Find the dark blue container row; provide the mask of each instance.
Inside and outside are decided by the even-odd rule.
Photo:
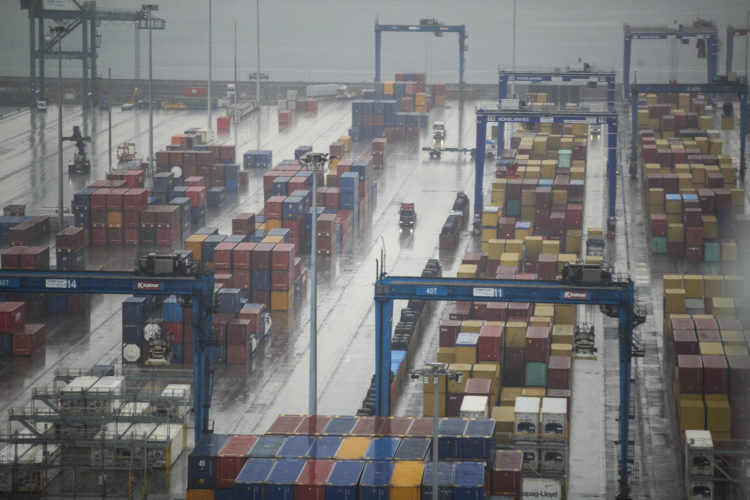
[[[170,362],[173,364],[184,364],[184,351],[185,353],[184,343],[173,343],[171,346],[173,356]]]
[[[214,259],[214,250],[217,245],[222,242],[226,239],[226,235],[216,234],[211,234],[201,243],[202,259],[205,262],[212,262]]]
[[[59,270],[80,270],[85,268],[86,252],[85,248],[80,248],[72,252],[56,252],[56,268]]]
[[[129,297],[124,300],[122,304],[122,324],[131,324],[142,325],[145,323],[148,314],[147,301],[146,297],[137,297]]]
[[[256,229],[254,233],[254,234],[249,237],[249,241],[253,243],[259,243],[264,239],[266,235],[266,231],[264,230]]]
[[[153,175],[153,186],[152,191],[158,193],[168,193],[176,185],[174,175],[170,172],[160,172]]]
[[[207,190],[207,206],[212,207],[220,207],[224,204],[225,198],[225,187],[212,187]]]
[[[268,236],[281,236],[284,243],[289,243],[291,234],[289,228],[275,228],[268,232]]]
[[[251,150],[244,153],[243,158],[243,168],[247,169],[250,168],[269,168],[272,164],[272,150]]]
[[[32,218],[31,217],[21,216],[0,216],[0,238],[4,239],[8,239],[10,235],[10,229],[15,226]]]
[[[302,215],[303,211],[303,198],[295,196],[288,196],[282,203],[282,219],[298,219]]]
[[[223,288],[216,293],[217,308],[219,313],[237,313],[240,309],[242,307],[240,289],[228,288]]]
[[[137,324],[122,324],[122,342],[125,344],[134,344],[141,345],[143,341],[143,325]]]
[[[2,333],[0,335],[0,356],[12,356],[12,334]]]
[[[271,290],[271,276],[270,271],[266,270],[253,270],[251,276],[251,285],[253,290]]]
[[[304,155],[312,151],[312,146],[308,145],[301,145],[296,148],[294,154],[294,159],[298,159]]]

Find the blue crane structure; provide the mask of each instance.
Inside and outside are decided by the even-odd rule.
[[[626,100],[630,95],[630,81],[631,47],[633,40],[687,40],[691,39],[704,40],[705,48],[704,56],[707,61],[707,67],[708,81],[712,81],[717,74],[718,66],[718,47],[719,41],[717,28],[713,23],[706,21],[697,21],[691,26],[680,25],[674,28],[664,26],[654,27],[636,27],[624,24],[623,90]]]
[[[734,37],[746,37],[750,36],[750,29],[746,28],[739,28],[731,26],[727,26],[726,37],[726,42],[727,46],[726,51],[726,66],[725,70],[727,75],[732,72],[733,65],[734,43]]]
[[[629,277],[617,277],[611,281],[585,286],[572,285],[559,281],[531,281],[476,279],[431,278],[388,276],[385,272],[381,272],[374,286],[375,309],[376,387],[376,416],[389,416],[392,317],[394,300],[454,301],[537,302],[563,304],[585,304],[598,305],[607,316],[618,317],[620,401],[619,419],[620,441],[620,492],[618,499],[629,498],[628,461],[631,378],[631,361],[634,356],[642,356],[642,348],[634,344],[633,329],[645,321],[645,314],[636,306],[634,284]]]
[[[606,84],[607,88],[607,98],[608,110],[613,110],[615,103],[615,72],[585,71],[544,72],[540,71],[519,71],[499,70],[499,86],[498,101],[508,97],[508,91],[509,83],[514,82],[520,82],[528,84],[547,84],[552,85],[572,83],[575,82],[599,85]]]
[[[746,165],[745,152],[748,128],[748,86],[743,82],[720,82],[718,83],[694,84],[633,84],[631,90],[631,114],[632,124],[630,174],[635,175],[637,171],[637,158],[638,100],[639,94],[646,93],[664,94],[681,93],[726,94],[738,95],[740,102],[740,164],[739,171],[740,179],[744,180]]]
[[[422,19],[419,24],[411,25],[379,24],[376,20],[375,29],[375,82],[381,82],[381,40],[383,32],[401,32],[418,33],[420,32],[431,33],[439,37],[446,33],[454,32],[458,34],[459,68],[459,106],[462,110],[464,106],[464,53],[467,49],[465,41],[468,36],[466,32],[465,25],[444,25],[439,23],[433,19]]]
[[[617,161],[617,116],[616,112],[570,111],[557,111],[546,112],[523,109],[523,110],[477,109],[476,114],[475,187],[474,221],[476,226],[481,216],[483,205],[483,184],[487,122],[499,123],[497,140],[498,150],[497,157],[501,156],[503,149],[505,132],[504,127],[505,123],[549,123],[582,122],[593,124],[606,124],[608,140],[607,145],[608,152],[607,161],[608,195],[608,226],[614,230],[615,216]]]
[[[206,348],[210,344],[212,323],[214,276],[210,273],[181,276],[143,276],[131,272],[111,271],[65,271],[45,270],[41,271],[23,270],[0,270],[0,290],[17,293],[131,294],[166,296],[175,295],[187,301],[192,301],[192,320],[194,328],[193,345],[194,350],[193,379],[195,442],[199,442],[203,434],[209,431],[209,419],[211,375],[210,357]]]

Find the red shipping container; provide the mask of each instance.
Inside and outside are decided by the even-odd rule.
[[[254,435],[233,435],[226,443],[216,456],[216,489],[229,489],[233,488],[235,479],[245,464],[248,456],[258,437]]]
[[[45,345],[45,325],[41,324],[26,324],[22,328],[12,334],[12,352],[13,356],[30,356],[34,352]]]
[[[112,189],[106,188],[101,188],[92,193],[90,198],[92,211],[107,211],[107,198],[111,190]]]
[[[670,318],[670,325],[672,329],[686,330],[687,329],[691,330],[695,330],[695,324],[693,318]]]
[[[750,396],[750,357],[739,355],[729,355],[726,357],[729,373],[729,394]],[[747,410],[750,411],[750,405]]]
[[[157,228],[156,233],[156,242],[157,246],[172,246],[172,244],[180,238],[180,228],[178,225],[177,227],[163,228]]]
[[[270,243],[257,243],[251,252],[251,258],[252,270],[270,270],[272,266],[271,258],[273,249],[276,244]]]
[[[282,219],[282,206],[284,201],[287,197],[278,195],[276,196],[272,196],[265,201],[265,214],[266,218],[273,219]]]
[[[472,306],[471,319],[485,320],[486,322],[487,316],[487,308],[488,302],[478,301],[472,302]]]
[[[123,231],[123,241],[124,245],[140,245],[140,232],[138,228],[125,228]]]
[[[461,322],[457,320],[450,319],[446,320],[441,320],[439,326],[439,347],[455,347],[455,343],[460,330]]]
[[[529,326],[527,329],[526,338],[525,361],[530,362],[530,361],[545,362],[547,361],[549,350],[549,339],[550,333],[548,327],[538,326]]]
[[[141,188],[144,186],[145,176],[144,172],[141,170],[128,170],[123,177],[127,184],[127,187],[131,189],[136,188]]]
[[[237,345],[244,345],[249,344],[249,338],[251,333],[251,320],[246,318],[235,318],[230,321],[227,328],[227,344],[232,346]]]
[[[176,343],[180,343],[184,342],[184,336],[183,323],[179,322],[162,322],[162,332],[165,337],[172,336],[172,341]]]
[[[278,271],[289,270],[293,264],[295,255],[294,250],[294,244],[278,243],[273,249],[271,254],[272,256],[272,270]]]
[[[312,415],[308,415],[303,418],[299,425],[295,430],[295,434],[300,435],[316,435],[322,433],[332,417],[328,416]],[[383,424],[380,421],[378,427]]]
[[[679,386],[681,394],[689,394],[687,393],[699,394],[703,393],[703,368],[702,357],[698,355],[679,355],[677,361]]]
[[[332,460],[326,460],[317,459],[307,461],[301,471],[295,483],[294,496],[295,500],[325,500],[325,484],[336,461]]]
[[[138,229],[140,224],[140,212],[136,211],[124,211],[123,214],[123,227],[127,229]]]
[[[466,385],[464,391],[464,395],[490,396],[492,379],[484,378],[470,378],[466,381]]]
[[[4,302],[0,304],[0,333],[12,333],[19,329],[24,324],[26,315],[26,304],[23,302]]]
[[[531,317],[534,305],[535,304],[523,302],[511,302],[508,306],[507,321],[526,321]]]
[[[460,417],[460,409],[464,398],[464,394],[454,393],[446,393],[446,406],[445,411],[446,417]]]
[[[728,368],[725,355],[702,355],[703,369],[703,393],[708,394],[728,394]]]
[[[91,232],[91,238],[93,246],[107,246],[107,229],[104,227],[92,227]]]
[[[142,188],[128,189],[123,195],[123,207],[125,211],[137,211],[148,205],[148,191]]]
[[[519,498],[523,493],[523,451],[519,450],[496,450],[492,470],[492,477],[491,482],[492,486],[491,495],[507,495],[515,498],[514,495]]]
[[[243,242],[236,245],[233,250],[232,262],[234,270],[250,270],[252,262],[251,256],[252,252],[256,245],[256,243]]]
[[[2,253],[0,262],[2,269],[20,269],[21,255],[30,247],[22,245],[19,245],[11,247]]]
[[[334,187],[326,188],[326,195],[325,208],[335,209],[339,209],[340,197],[340,188]]]
[[[506,302],[491,302],[487,304],[487,308],[486,315],[487,321],[506,321],[507,317],[508,303]]]
[[[243,307],[240,311],[238,315],[239,319],[246,319],[250,320],[250,329],[251,333],[255,333],[259,330],[261,326],[262,312],[262,308],[257,305],[262,303],[257,303],[255,304],[248,304]]]
[[[123,212],[123,197],[128,190],[126,189],[121,189],[111,189],[107,195],[106,200],[106,206],[108,211],[114,211]]]
[[[271,270],[271,289],[275,291],[283,291],[292,289],[294,284],[294,275],[293,271],[281,271]]]
[[[503,329],[503,325],[485,325],[480,328],[478,343],[478,361],[502,361],[502,351],[503,339],[502,335]]]
[[[265,433],[269,435],[289,435],[294,434],[295,429],[298,427],[304,417],[301,415],[292,415],[280,414],[275,420]]]
[[[230,242],[220,242],[214,249],[214,270],[223,270],[228,271],[233,269],[232,262],[233,251],[237,244]]]
[[[686,243],[687,247],[698,247],[703,245],[703,231],[702,227],[688,227],[685,229],[686,237]]]
[[[698,330],[697,332],[698,342],[722,342],[721,336],[719,330]]]
[[[686,246],[685,250],[685,257],[688,262],[701,262],[703,259],[703,245],[695,247]]]
[[[666,214],[651,214],[651,229],[652,235],[657,236],[666,236],[667,226],[667,218]]]
[[[237,235],[252,235],[255,230],[255,214],[251,212],[245,212],[239,214],[232,219],[232,234]]]
[[[206,188],[203,186],[190,186],[186,192],[187,197],[190,198],[191,207],[200,207],[206,205]]]
[[[571,367],[571,358],[567,356],[553,356],[555,355],[549,357],[547,372],[547,387],[550,389],[560,389],[569,390],[571,387],[570,373]]]
[[[253,303],[263,304],[270,307],[270,290],[263,290],[253,289],[251,293],[251,299]]]
[[[50,254],[48,246],[29,246],[20,256],[20,269],[26,270],[43,269],[49,269]]]

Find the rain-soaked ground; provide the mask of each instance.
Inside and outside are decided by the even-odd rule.
[[[419,143],[402,143],[389,149],[385,170],[373,170],[378,189],[357,232],[332,256],[318,256],[318,412],[322,414],[354,414],[361,403],[374,372],[374,327],[373,288],[376,260],[384,250],[389,274],[418,275],[428,258],[440,258],[446,276],[454,275],[463,253],[480,245],[465,229],[455,250],[438,251],[438,235],[458,191],[467,192],[473,204],[474,167],[468,155],[447,152],[440,161],[430,161],[418,146],[430,144],[429,132],[424,132]],[[640,185],[620,173],[618,185],[618,239],[608,245],[608,254],[620,270],[631,272],[643,301],[651,305],[648,322],[640,329],[647,355],[634,364],[637,417],[633,426],[636,451],[635,498],[667,498],[680,486],[671,396],[663,369],[661,287],[662,274],[692,272],[732,272],[732,267],[673,264],[650,255],[640,201]],[[310,308],[308,288],[290,313],[273,313],[273,332],[247,366],[222,365],[215,368],[211,412],[216,433],[263,433],[279,413],[308,413]],[[569,485],[570,498],[612,498],[616,492],[618,383],[616,323],[582,307],[579,314],[595,322],[599,352],[596,360],[574,362]],[[33,386],[50,385],[56,368],[87,368],[94,364],[120,364],[121,296],[94,296],[90,315],[48,318],[47,348],[29,358],[14,358],[0,363],[0,420],[5,421],[8,409],[27,406]],[[0,201],[25,204],[30,214],[49,213],[57,204],[57,109],[52,105],[46,114],[24,112],[0,120]],[[297,145],[310,144],[319,152],[347,131],[351,118],[349,102],[322,102],[316,115],[299,114],[291,126],[279,130],[274,107],[264,107],[217,142],[237,145],[237,158],[247,149],[272,149],[275,163],[292,157]],[[64,204],[68,207],[73,194],[91,180],[104,178],[108,168],[107,112],[91,111],[83,116],[79,106],[64,107],[65,136],[78,124],[91,138],[92,173],[88,178],[64,176]],[[606,216],[605,145],[595,140],[589,146],[584,227],[603,226]],[[230,198],[221,210],[210,210],[207,223],[229,234],[233,214],[262,209],[262,171],[251,171],[250,189]],[[445,121],[448,146],[474,147],[474,103],[469,102],[463,115],[451,100],[446,108],[433,109],[431,120]],[[148,111],[112,111],[112,144],[135,141],[141,157],[148,152]],[[207,125],[206,112],[156,111],[154,118],[154,151],[161,149],[175,132]],[[186,484],[185,456],[176,463],[171,476],[150,472],[147,489],[149,498],[182,497]],[[89,269],[127,269],[132,263],[136,248],[89,248]],[[434,358],[437,347],[436,325],[448,304],[436,304],[414,358],[415,365]],[[407,382],[393,414],[414,416],[421,413],[421,387]],[[413,233],[399,233],[398,208],[400,201],[415,202],[418,221]],[[112,473],[108,478],[108,497],[126,492],[125,479]],[[78,476],[77,485],[88,493],[101,494],[96,482]],[[725,147],[737,156],[738,134],[725,133]],[[64,149],[65,164],[72,157],[73,147],[67,142]],[[369,148],[369,141],[355,146],[354,155]],[[629,144],[629,131],[621,131],[621,145]],[[494,171],[488,167],[485,177],[486,190]]]

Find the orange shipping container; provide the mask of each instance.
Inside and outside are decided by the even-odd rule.
[[[398,461],[395,464],[391,480],[390,495],[390,500],[420,500],[420,490],[424,469],[424,462],[418,461]]]
[[[343,460],[359,460],[363,458],[371,442],[371,438],[365,437],[346,437],[341,444],[335,456],[336,459]]]

